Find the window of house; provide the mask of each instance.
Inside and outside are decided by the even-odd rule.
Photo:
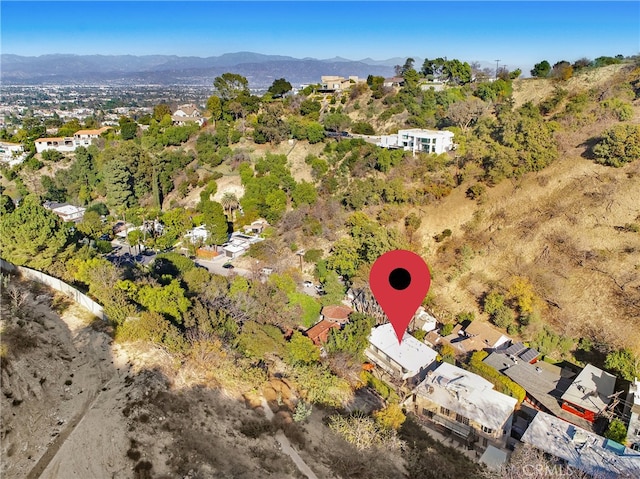
[[[441,406],[440,409],[440,413],[445,416],[449,416],[450,414],[450,410],[446,408]]]
[[[426,409],[428,408],[423,408],[422,410],[422,414],[427,417],[429,418],[433,418],[434,412],[430,410]]]
[[[466,425],[469,425],[469,419],[459,414],[456,414],[456,421]]]
[[[483,447],[486,447],[488,445],[488,441],[487,438],[483,438],[482,445],[483,443]]]
[[[492,434],[493,433],[493,429],[489,428],[485,426],[482,426],[481,429],[484,432],[488,434]]]

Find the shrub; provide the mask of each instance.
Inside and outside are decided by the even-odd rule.
[[[472,354],[468,369],[472,372],[481,376],[494,384],[497,391],[507,394],[517,399],[519,404],[523,401],[526,395],[526,391],[519,385],[482,361],[489,355],[486,351],[477,351]]]
[[[453,330],[454,326],[453,323],[446,323],[448,324],[444,324],[441,329],[441,335],[443,336],[447,336],[451,334]]]
[[[606,437],[618,443],[623,444],[626,442],[627,430],[624,424],[620,420],[616,418],[610,423],[604,435]]]
[[[379,410],[374,413],[374,417],[378,425],[385,429],[389,429],[398,430],[406,419],[406,417],[400,405],[393,402],[383,409]]]

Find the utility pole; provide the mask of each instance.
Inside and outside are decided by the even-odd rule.
[[[499,64],[500,60],[498,59],[496,60],[495,60],[496,62],[496,64],[495,79],[499,78],[498,77],[498,72]]]

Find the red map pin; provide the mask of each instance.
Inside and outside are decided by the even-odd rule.
[[[431,281],[430,271],[426,263],[419,255],[407,250],[394,250],[384,254],[375,261],[370,272],[369,283],[373,294],[391,323],[398,339],[400,344],[406,329],[416,311],[425,297],[429,289]]]

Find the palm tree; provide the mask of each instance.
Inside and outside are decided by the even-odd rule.
[[[232,221],[235,221],[235,212],[240,206],[239,201],[234,193],[227,192],[223,194],[220,202],[228,217],[230,217],[233,215]]]

